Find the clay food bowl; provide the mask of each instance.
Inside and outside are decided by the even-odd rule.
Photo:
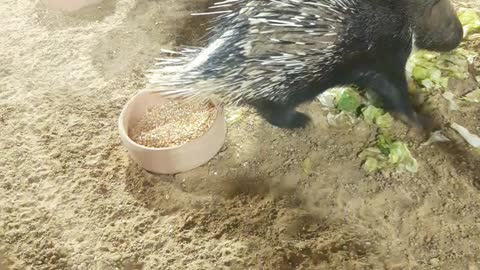
[[[138,136],[138,126],[153,120],[146,120],[148,112],[152,113],[152,108],[156,108],[157,113],[162,113],[163,107],[166,114],[170,107],[170,115],[172,108],[171,101],[160,95],[152,92],[142,91],[130,99],[125,106],[122,111],[119,118],[118,125],[121,141],[127,149],[130,156],[137,164],[146,170],[154,173],[163,174],[174,174],[191,170],[206,163],[218,153],[224,143],[226,135],[226,124],[223,108],[210,104],[211,113],[208,124],[204,124],[202,133],[193,138],[179,142],[168,145],[160,146],[150,139],[150,143],[146,143],[140,144],[138,138],[147,138]],[[176,120],[167,120],[171,118],[163,115],[163,122],[167,121],[163,130],[158,130],[163,128],[161,123],[157,125],[157,131],[163,136],[169,137],[173,131],[182,125],[171,122]],[[205,116],[202,123],[206,123]],[[200,130],[197,126],[197,132]]]

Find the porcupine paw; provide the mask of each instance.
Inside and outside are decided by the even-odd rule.
[[[310,122],[311,122],[311,118],[307,115],[306,114],[295,111],[286,111],[288,112],[277,113],[279,114],[270,115],[269,117],[265,117],[267,121],[271,124],[280,128],[293,129],[303,128],[307,127]]]
[[[292,112],[290,117],[291,117],[289,124],[287,127],[288,128],[306,128],[311,122],[311,118],[307,115],[306,114],[294,111],[295,112]]]
[[[399,120],[403,121],[406,125],[413,129],[416,133],[426,135],[428,135],[433,131],[441,128],[441,124],[436,122],[433,118],[432,116],[418,113],[419,112],[414,112],[409,116],[402,114],[398,114],[397,112],[396,116]]]

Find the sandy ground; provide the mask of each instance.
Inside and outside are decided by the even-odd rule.
[[[230,125],[226,146],[210,163],[190,172],[173,176],[156,176],[145,172],[130,160],[119,139],[116,127],[118,114],[127,100],[145,85],[144,71],[151,66],[159,49],[183,44],[194,45],[204,30],[187,15],[206,8],[206,0],[106,0],[99,4],[67,15],[49,10],[38,0],[1,0],[0,8],[0,269],[126,269],[463,269],[480,270],[480,196],[475,179],[480,173],[473,152],[466,147],[456,152],[443,150],[435,146],[424,146],[400,125],[398,135],[408,141],[421,167],[417,175],[397,174],[366,176],[360,167],[361,161],[357,156],[373,139],[376,131],[364,124],[334,129],[327,126],[325,115],[316,102],[304,108],[314,117],[315,126],[303,131],[291,132],[273,128],[253,114],[248,114],[238,122]],[[480,134],[480,108],[472,105],[460,113],[449,112],[447,102],[438,96],[439,114]],[[301,167],[305,158],[311,159],[312,173],[307,175]],[[460,82],[451,91],[466,91],[471,85]]]

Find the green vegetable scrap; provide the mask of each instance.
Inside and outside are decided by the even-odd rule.
[[[469,75],[468,70],[469,65],[477,54],[460,48],[459,48],[454,51],[446,53],[439,53],[421,50],[418,50],[414,52],[407,63],[407,72],[413,80],[427,90],[442,90],[447,88],[448,84],[449,78],[467,79]]]
[[[389,138],[381,134],[377,139],[376,146],[365,149],[359,156],[360,158],[365,159],[363,167],[368,173],[370,173],[384,169],[391,168],[401,172],[410,172],[414,173],[418,171],[418,165],[416,159],[414,159],[405,143],[397,141],[393,141]]]
[[[377,126],[382,130],[386,130],[390,129],[391,126],[394,121],[394,119],[390,114],[386,113],[377,118],[376,121]]]
[[[435,65],[432,61],[435,57],[434,53],[430,52],[422,51],[415,51],[409,59],[407,66],[407,72],[413,79],[416,82],[425,88],[430,90],[433,89],[437,89],[446,88],[448,84],[448,78],[442,78],[440,69]]]
[[[460,21],[463,26],[464,30],[464,36],[466,37],[472,34],[476,33],[480,33],[480,17],[475,10],[463,10],[461,11],[460,11],[458,16],[459,16]]]
[[[373,172],[378,171],[382,168],[382,164],[376,159],[372,157],[367,157],[367,158],[364,164],[364,168],[368,173],[372,173]]]
[[[335,109],[335,100],[341,90],[341,88],[331,88],[333,89],[329,89],[318,96],[317,98],[323,106],[327,108],[328,110],[333,109]]]
[[[327,122],[332,126],[341,126],[353,124],[356,122],[358,115],[357,113],[359,108],[364,102],[363,97],[358,93],[358,89],[354,87],[336,87],[327,90],[317,97],[317,98],[326,110],[329,111],[327,117]]]
[[[390,146],[393,142],[390,138],[384,135],[378,135],[376,145],[380,152],[386,156],[388,156],[390,152]]]
[[[363,116],[365,121],[370,124],[374,124],[378,126],[381,130],[385,131],[389,129],[391,126],[394,120],[392,116],[388,113],[386,113],[381,109],[370,105],[365,108],[362,111]]]
[[[310,158],[306,158],[303,162],[302,167],[305,174],[308,175],[312,174],[312,166]]]
[[[364,120],[369,124],[375,124],[377,118],[383,114],[385,112],[381,109],[373,106],[367,106],[367,107],[363,109],[362,113],[363,113]]]
[[[417,172],[418,168],[418,165],[416,159],[414,159],[409,150],[406,144],[401,142],[393,142],[395,143],[391,144],[389,158],[389,162],[392,164],[396,165],[398,169],[402,171],[415,172]]]
[[[384,168],[387,167],[387,159],[381,152],[378,148],[374,147],[370,147],[361,152],[359,156],[361,159],[365,159],[365,161],[363,165],[364,170],[368,173],[372,173],[378,171],[379,171]]]
[[[356,116],[351,113],[343,111],[337,114],[334,114],[330,112],[327,115],[327,123],[332,126],[340,127],[343,126],[343,127],[348,126],[354,124],[357,120]]]
[[[340,91],[337,96],[336,101],[336,108],[341,111],[351,112],[351,113],[355,112],[362,103],[362,98],[354,88],[344,88],[343,91]]]

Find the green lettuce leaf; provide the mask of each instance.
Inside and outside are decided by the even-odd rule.
[[[369,124],[374,124],[378,126],[381,130],[388,130],[392,125],[394,120],[392,116],[388,113],[385,113],[382,109],[369,105],[362,110],[362,113],[365,121]]]
[[[414,173],[418,171],[418,165],[416,159],[413,157],[405,143],[398,141],[394,141],[383,135],[379,135],[377,139],[375,147],[369,147],[360,153],[359,157],[365,160],[363,167],[368,173],[390,168],[400,172],[410,172]]]
[[[351,112],[355,112],[362,103],[362,99],[361,97],[355,89],[351,88],[346,88],[337,96],[336,103],[336,108],[341,111]]]
[[[480,32],[480,17],[475,10],[463,10],[461,11],[460,11],[458,16],[461,23],[464,29],[464,36],[466,37],[472,34]]]

